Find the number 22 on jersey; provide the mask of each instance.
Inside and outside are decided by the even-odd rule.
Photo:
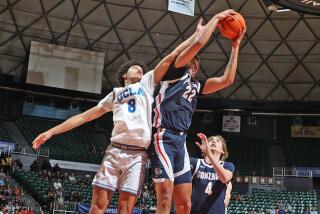
[[[191,85],[187,85],[186,87],[186,91],[184,92],[182,96],[190,102],[192,102],[192,98],[196,95],[196,88],[191,87]]]

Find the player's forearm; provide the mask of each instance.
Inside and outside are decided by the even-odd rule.
[[[239,46],[235,46],[237,47],[232,47],[232,50],[230,58],[225,70],[223,77],[222,76],[224,83],[225,81],[227,85],[231,85],[234,81],[237,69],[238,58]]]
[[[172,60],[176,59],[179,54],[189,46],[190,46],[195,39],[198,32],[194,32],[188,39],[183,42],[176,48],[175,49],[171,54],[174,59]]]
[[[100,106],[96,106],[80,114],[74,116],[70,118],[64,122],[57,126],[49,130],[52,134],[52,135],[56,135],[70,130],[80,126],[85,123],[93,120],[103,115],[103,114],[107,112]]]
[[[218,24],[219,20],[217,18],[213,17],[200,31],[196,34],[195,43],[196,44],[200,45],[202,47],[206,44],[212,35],[212,34],[216,28]]]
[[[230,172],[222,167],[219,163],[219,162],[214,159],[212,154],[208,156],[210,157],[209,158],[212,165],[220,181],[224,183],[228,183],[232,178],[232,176],[230,176]]]
[[[167,72],[170,66],[183,50],[190,46],[193,41],[194,41],[196,35],[196,31],[195,33],[191,35],[188,39],[183,42],[168,55],[160,61],[160,63],[155,67],[154,72],[154,79],[157,84],[161,81]]]
[[[54,127],[49,130],[52,134],[53,135],[57,135],[66,132],[79,126],[80,126],[86,122],[81,116],[82,115],[77,115],[70,118],[64,122],[60,124],[59,125]]]

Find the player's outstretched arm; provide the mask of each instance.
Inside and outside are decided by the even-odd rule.
[[[160,82],[166,74],[169,68],[169,67],[179,55],[180,53],[193,43],[202,25],[202,19],[199,20],[196,31],[187,39],[183,42],[177,47],[169,54],[160,61],[157,65],[154,70],[154,77],[155,81],[157,84],[160,83]]]
[[[217,26],[219,21],[224,19],[229,16],[236,15],[235,11],[231,9],[229,9],[215,15],[206,25],[202,26],[198,26],[197,29],[198,32],[195,38],[192,43],[179,54],[175,62],[175,67],[178,68],[183,67],[195,57],[201,49],[208,41]]]
[[[53,136],[70,130],[82,125],[83,124],[90,121],[95,119],[101,116],[107,112],[101,107],[103,106],[96,106],[80,114],[74,116],[70,118],[64,122],[37,136],[37,137],[32,143],[32,148],[37,149],[48,140]]]
[[[197,145],[206,156],[208,156],[211,163],[214,169],[218,176],[220,181],[226,184],[232,179],[233,175],[233,174],[231,171],[224,169],[222,165],[220,163],[219,165],[219,160],[215,160],[207,139],[206,135],[199,133],[198,136],[201,140],[202,144],[196,142]]]
[[[207,94],[212,93],[227,87],[233,84],[235,78],[237,67],[239,48],[240,50],[240,44],[246,31],[246,27],[240,34],[238,38],[232,41],[232,50],[230,58],[225,70],[223,76],[210,78],[206,80],[203,90],[202,94]]]

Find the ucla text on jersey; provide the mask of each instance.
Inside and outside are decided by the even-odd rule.
[[[140,87],[137,89],[133,88],[129,87],[131,88],[127,88],[122,92],[118,95],[117,99],[120,103],[124,98],[128,98],[130,96],[136,95],[140,95],[144,96],[144,94],[142,88]]]

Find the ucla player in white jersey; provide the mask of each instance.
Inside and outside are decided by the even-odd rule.
[[[191,158],[190,160],[192,175],[192,201],[191,214],[225,214],[229,202],[231,189],[231,181],[235,168],[233,163],[224,161],[228,156],[227,146],[222,136],[212,136],[208,138],[203,134],[198,134],[203,144],[197,143],[198,146],[204,154],[204,159]]]
[[[112,111],[113,115],[114,127],[112,132],[111,143],[106,150],[106,154],[96,175],[92,183],[94,187],[93,192],[92,205],[90,211],[91,214],[102,214],[108,206],[114,192],[119,189],[118,208],[118,213],[132,213],[133,208],[140,193],[144,178],[144,171],[147,158],[146,150],[150,144],[151,138],[152,120],[151,122],[152,111],[153,93],[155,85],[161,81],[174,59],[187,47],[191,44],[197,34],[202,32],[197,27],[197,31],[167,56],[156,66],[154,70],[144,74],[146,71],[145,65],[137,61],[130,61],[121,66],[118,73],[118,79],[123,87],[116,88],[103,99],[94,107],[85,112],[70,118],[61,124],[39,135],[33,142],[33,148],[37,149],[53,136],[68,131],[88,122],[100,117],[106,113]]]

